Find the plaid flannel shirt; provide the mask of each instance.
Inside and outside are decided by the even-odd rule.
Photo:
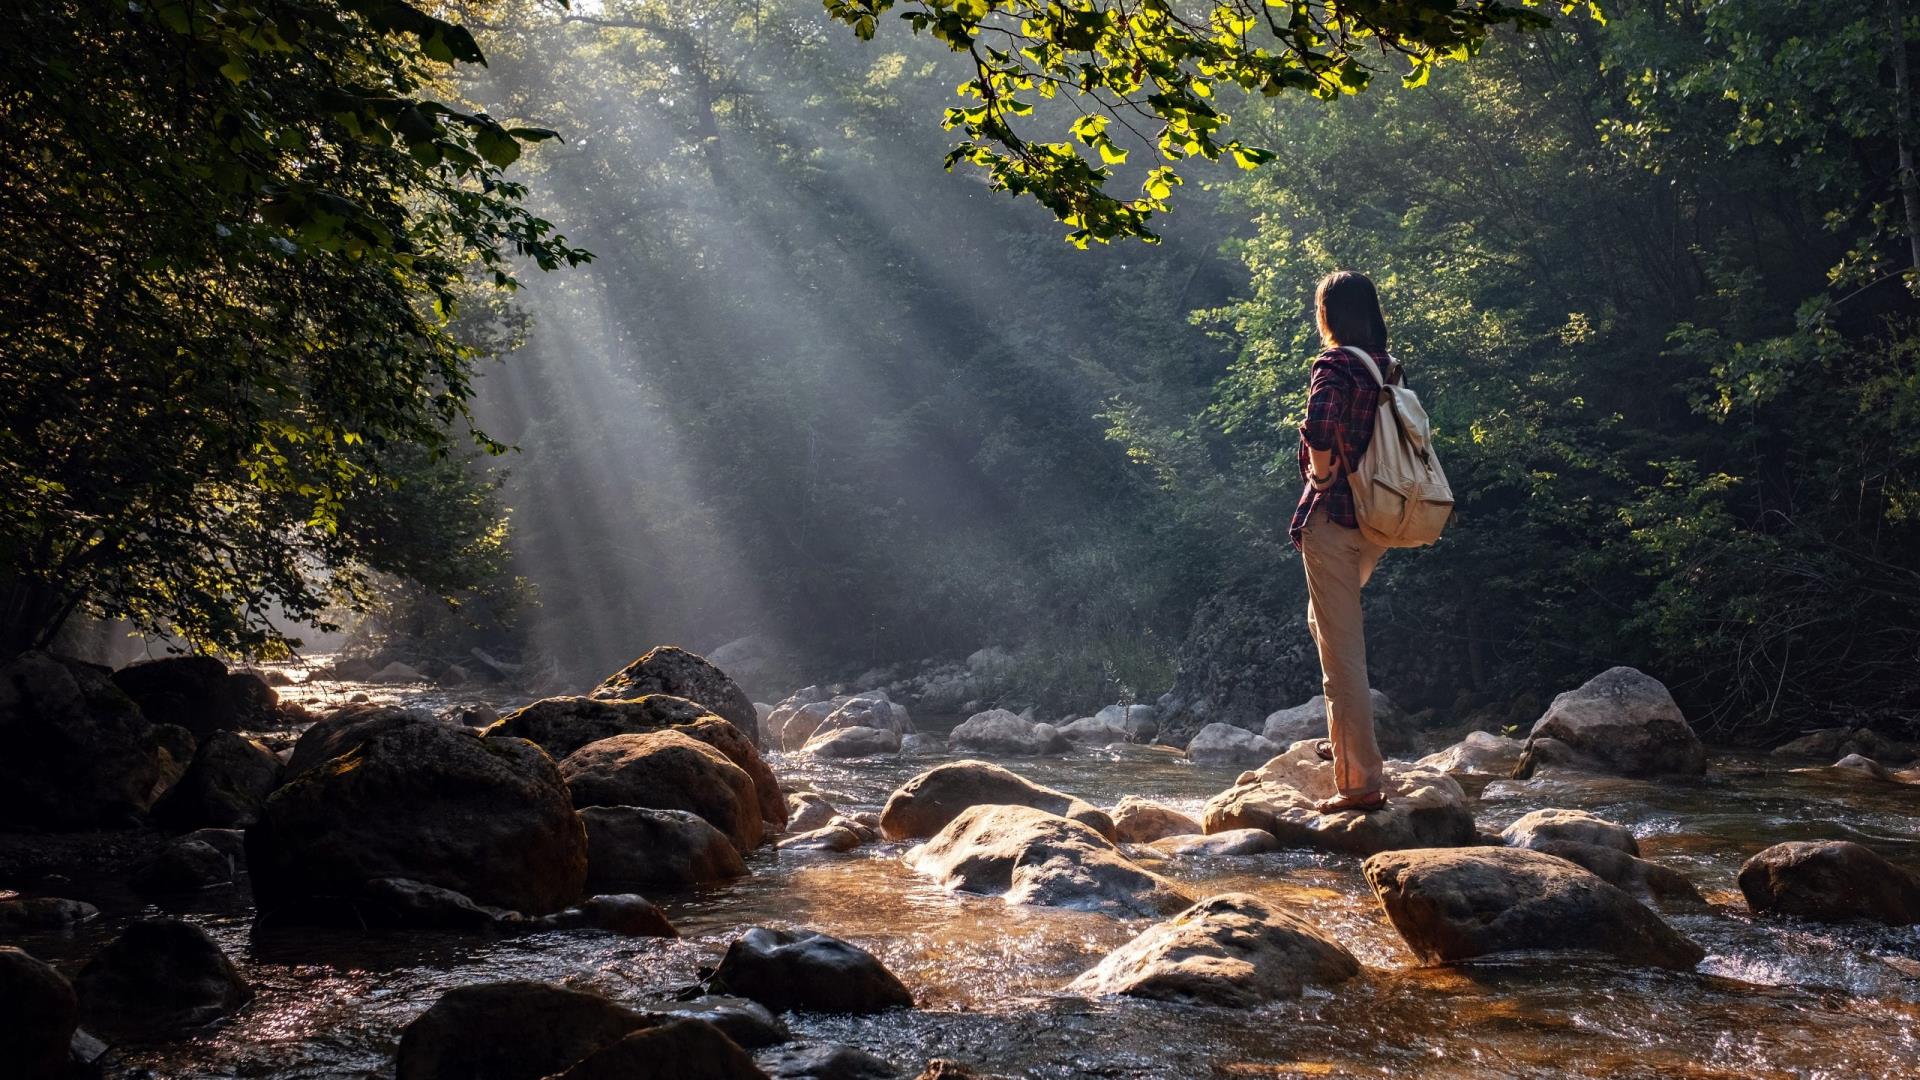
[[[1380,390],[1362,363],[1345,349],[1330,348],[1317,355],[1311,369],[1307,416],[1302,426],[1298,460],[1304,487],[1291,522],[1289,536],[1297,549],[1306,523],[1315,509],[1325,508],[1330,522],[1350,528],[1358,528],[1352,493],[1346,473],[1349,462],[1336,459],[1333,466],[1339,475],[1325,491],[1315,491],[1307,479],[1310,474],[1309,449],[1334,450],[1339,441],[1354,461],[1362,457],[1371,443]],[[1390,382],[1397,377],[1386,352],[1369,350],[1376,364]]]

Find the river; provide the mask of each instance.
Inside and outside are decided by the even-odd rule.
[[[1544,778],[1476,784],[1479,826],[1495,830],[1537,807],[1581,808],[1633,828],[1645,856],[1688,874],[1712,909],[1667,917],[1710,954],[1692,974],[1636,969],[1575,957],[1437,968],[1417,967],[1364,884],[1357,859],[1303,852],[1149,863],[1200,896],[1238,889],[1282,900],[1347,946],[1368,968],[1360,980],[1251,1012],[1079,998],[1061,987],[1149,923],[948,894],[903,866],[904,844],[875,843],[846,854],[758,851],[741,882],[697,893],[652,895],[682,931],[678,941],[559,931],[502,940],[416,933],[370,936],[333,931],[254,933],[244,883],[159,908],[75,867],[63,893],[98,904],[104,915],[75,933],[22,942],[71,973],[134,916],[174,913],[206,927],[256,987],[257,997],[243,1012],[184,1041],[112,1054],[109,1077],[389,1078],[401,1028],[449,988],[477,981],[527,977],[592,988],[639,1005],[693,983],[746,926],[811,927],[875,951],[915,993],[919,1009],[869,1017],[789,1016],[796,1038],[851,1043],[895,1062],[909,1078],[931,1057],[955,1058],[1008,1076],[1165,1078],[1385,1075],[1431,1077],[1855,1077],[1911,1075],[1920,1059],[1920,928],[1836,927],[1749,918],[1733,882],[1743,859],[1769,844],[1790,839],[1851,838],[1908,867],[1920,867],[1920,788],[1797,771],[1765,757],[1718,753],[1701,781]],[[1003,761],[1022,775],[1104,806],[1136,793],[1194,812],[1237,771],[1092,749],[1060,758]],[[947,757],[825,764],[774,753],[768,760],[785,782],[813,788],[844,810],[877,810],[897,784]]]

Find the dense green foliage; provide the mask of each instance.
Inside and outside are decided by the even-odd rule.
[[[432,86],[455,63],[482,60],[469,33],[397,0],[67,0],[8,7],[0,22],[0,218],[6,225],[0,331],[7,342],[0,384],[0,649],[45,642],[75,609],[179,635],[198,644],[261,648],[332,602],[364,598],[368,574],[421,563],[416,545],[461,544],[434,531],[463,529],[458,513],[425,512],[397,531],[362,512],[424,474],[465,412],[476,349],[451,333],[447,319],[479,275],[483,288],[510,288],[516,259],[550,268],[584,259],[520,204],[525,190],[501,175],[527,142],[550,136],[441,103]]]

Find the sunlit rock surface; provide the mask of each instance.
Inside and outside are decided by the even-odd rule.
[[[1360,973],[1361,965],[1347,949],[1274,902],[1242,892],[1209,897],[1165,922],[1155,925],[1113,952],[1071,984],[1071,989],[1086,994],[1118,994],[1182,1003],[1244,1008],[1297,997],[1307,985],[1335,985]]]
[[[1532,729],[1529,741],[1551,738],[1571,749],[1582,764],[1629,776],[1698,775],[1705,771],[1706,751],[1663,683],[1632,668],[1615,666],[1574,690],[1560,693]],[[1525,772],[1529,765],[1523,761],[1519,771]]]
[[[1115,806],[1111,814],[1117,840],[1125,842],[1148,843],[1170,836],[1201,833],[1202,829],[1199,821],[1188,815],[1163,804],[1129,794],[1122,798]]]
[[[1252,827],[1271,832],[1284,847],[1302,847],[1353,854],[1368,854],[1400,848],[1466,845],[1478,842],[1465,791],[1446,773],[1402,762],[1388,761],[1384,776],[1388,802],[1382,811],[1323,814],[1314,809],[1315,802],[1335,794],[1332,763],[1319,760],[1310,741],[1296,744],[1208,802],[1202,818],[1208,834]]]
[[[1367,879],[1394,926],[1417,958],[1430,963],[1447,963],[1491,955],[1542,952],[1593,952],[1635,963],[1682,969],[1692,968],[1706,955],[1703,949],[1674,930],[1638,900],[1574,863],[1540,852],[1514,848],[1396,850],[1373,855],[1362,866]]]
[[[1268,829],[1244,828],[1209,834],[1173,835],[1154,841],[1151,845],[1156,851],[1171,857],[1220,857],[1254,855],[1282,849],[1280,842]]]
[[[1113,821],[1105,812],[1071,795],[1033,783],[1003,767],[984,761],[967,759],[943,764],[917,775],[892,793],[881,813],[880,826],[885,838],[892,840],[932,837],[967,808],[984,803],[1029,806],[1087,824],[1109,840],[1115,836]]]
[[[704,658],[675,646],[660,646],[643,655],[603,681],[590,692],[589,697],[611,700],[628,699],[653,694],[667,694],[697,702],[735,726],[753,742],[759,742],[758,719],[751,700],[743,690],[719,668]]]
[[[965,810],[936,836],[907,854],[910,865],[950,890],[1002,897],[1008,903],[1063,907],[1124,917],[1172,913],[1192,902],[1177,885],[1132,863],[1094,828],[1041,810],[1023,806],[981,805]]]
[[[1545,808],[1529,812],[1505,828],[1500,835],[1506,846],[1539,849],[1548,842],[1569,842],[1613,848],[1633,856],[1639,856],[1640,850],[1631,830],[1584,811],[1555,808]]]
[[[1586,869],[1623,891],[1665,905],[1696,907],[1705,904],[1705,899],[1686,875],[1674,869],[1646,859],[1639,858],[1616,847],[1565,840],[1539,840],[1526,847],[1565,859]]]
[[[818,757],[844,759],[877,757],[898,755],[901,749],[901,736],[894,731],[867,727],[845,727],[831,730],[817,731],[802,748],[800,752]]]
[[[640,734],[620,735],[588,744],[561,761],[559,769],[576,807],[627,806],[691,811],[725,834],[744,853],[758,846],[764,836],[759,795],[752,777],[715,748],[677,729]]]
[[[1740,869],[1737,885],[1753,913],[1790,915],[1825,922],[1865,919],[1900,926],[1920,923],[1920,879],[1863,846],[1847,840],[1779,843],[1754,855]]]
[[[1211,723],[1201,728],[1187,744],[1185,752],[1196,764],[1247,767],[1260,764],[1281,751],[1283,744],[1277,744],[1260,735],[1227,723]]]
[[[973,714],[947,734],[949,745],[956,749],[970,752],[1020,756],[1030,756],[1060,753],[1070,749],[1071,743],[1058,729],[1049,724],[1035,722],[1005,709],[991,709]]]
[[[1459,742],[1420,759],[1417,764],[1455,775],[1507,777],[1512,775],[1526,750],[1525,741],[1473,730]]]

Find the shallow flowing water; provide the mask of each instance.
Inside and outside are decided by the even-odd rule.
[[[155,907],[76,870],[60,892],[100,904],[105,916],[75,934],[23,942],[71,972],[132,917],[172,912],[204,925],[243,969],[259,995],[242,1013],[183,1042],[114,1052],[110,1077],[389,1077],[401,1028],[449,988],[476,981],[529,977],[595,989],[642,1006],[695,982],[746,926],[811,927],[872,949],[917,994],[918,1010],[871,1017],[789,1016],[797,1039],[851,1043],[894,1061],[910,1077],[931,1057],[954,1057],[1008,1076],[1165,1078],[1318,1076],[1879,1077],[1920,1072],[1920,928],[1830,927],[1747,918],[1733,879],[1749,854],[1783,839],[1852,838],[1907,866],[1920,868],[1920,788],[1795,772],[1761,757],[1719,755],[1699,782],[1550,778],[1486,783],[1475,808],[1481,828],[1496,830],[1533,808],[1574,806],[1632,827],[1646,856],[1687,873],[1713,909],[1667,917],[1710,953],[1693,974],[1638,970],[1582,958],[1421,969],[1384,918],[1353,858],[1300,852],[1149,863],[1199,896],[1237,889],[1283,900],[1354,952],[1369,970],[1360,980],[1289,1003],[1241,1011],[1079,998],[1061,988],[1150,922],[1004,904],[997,899],[950,895],[904,868],[904,844],[875,843],[848,854],[758,852],[741,882],[697,893],[653,895],[684,934],[680,940],[632,939],[591,932],[553,932],[511,939],[311,931],[254,934],[244,884],[198,894],[187,907]],[[1104,806],[1135,793],[1195,812],[1236,770],[1202,768],[1147,752],[1084,751],[1069,757],[1004,762],[1025,776]],[[770,760],[785,782],[819,792],[845,811],[878,809],[896,785],[947,757],[823,764],[776,754]]]

